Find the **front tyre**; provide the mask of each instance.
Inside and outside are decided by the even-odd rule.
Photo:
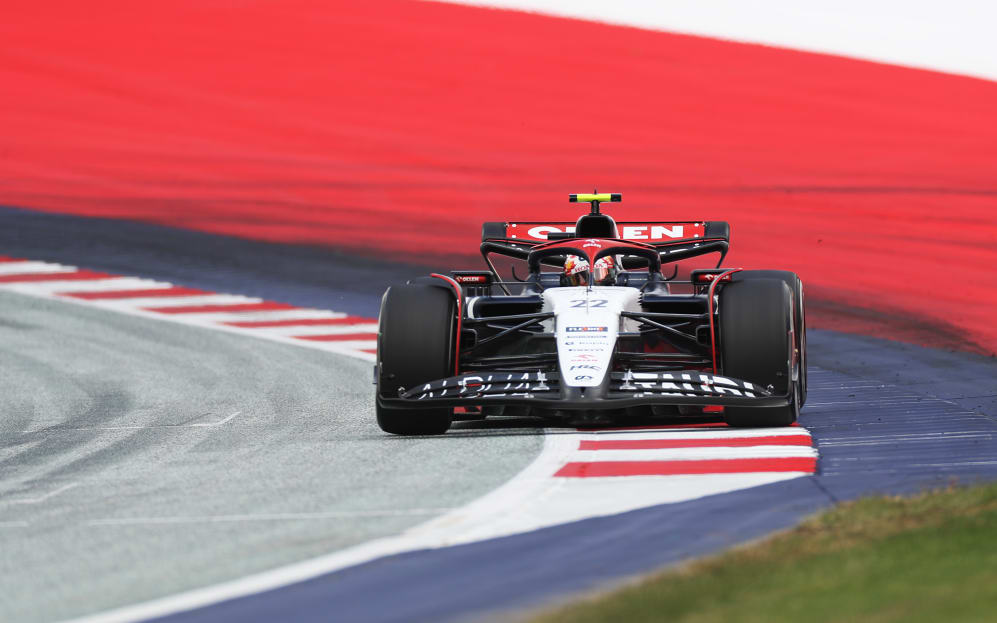
[[[725,285],[718,296],[720,345],[718,355],[723,375],[743,380],[765,387],[771,386],[776,395],[791,395],[790,405],[776,407],[725,407],[724,416],[728,425],[735,427],[777,427],[793,425],[799,415],[800,383],[794,381],[794,368],[800,360],[795,355],[794,305],[791,289],[780,279],[753,279]]]
[[[794,272],[779,270],[748,270],[735,273],[732,277],[732,281],[742,281],[762,279],[780,279],[789,287],[793,295],[794,309],[795,342],[799,360],[799,397],[800,409],[805,405],[807,397],[807,362],[806,321],[803,285],[802,281]]]
[[[383,297],[379,317],[376,414],[379,426],[385,432],[401,435],[435,435],[445,433],[453,422],[453,410],[449,406],[419,409],[398,409],[382,405],[382,398],[397,398],[400,386],[409,389],[419,384],[451,376],[454,370],[456,330],[456,306],[453,295],[441,288],[419,284],[390,287]]]

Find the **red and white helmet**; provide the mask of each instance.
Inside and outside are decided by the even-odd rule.
[[[616,262],[612,256],[605,256],[596,260],[592,270],[592,280],[594,285],[615,285],[617,276],[619,271]]]
[[[589,285],[591,279],[591,285],[615,285],[617,276],[619,272],[615,260],[609,255],[596,260],[594,266],[590,271],[590,265],[587,259],[574,255],[568,255],[565,262],[563,284],[571,286],[580,286]]]
[[[582,257],[575,255],[568,255],[565,262],[562,283],[568,286],[581,286],[588,285],[590,266],[588,260]]]

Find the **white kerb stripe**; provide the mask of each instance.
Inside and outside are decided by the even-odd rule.
[[[35,261],[22,261],[18,262],[0,262],[0,275],[38,274],[61,273],[75,272],[79,269],[75,267],[51,263]]]
[[[801,436],[810,437],[809,432],[803,427],[788,427],[769,429],[725,429],[721,428],[713,429],[674,429],[598,432],[584,431],[582,439],[593,441],[628,440],[657,439],[702,439],[706,440],[727,439],[746,439],[756,437],[774,437],[781,436],[792,437]]]
[[[227,322],[247,322],[325,318],[342,318],[348,316],[345,313],[311,309],[290,309],[286,310],[276,310],[214,313],[210,314],[183,314],[184,319],[194,316],[199,316],[218,324],[223,324]],[[248,328],[244,331],[255,331]]]
[[[277,327],[249,328],[245,330],[270,335],[282,335],[294,337],[320,335],[345,335],[357,333],[376,333],[378,329],[377,323],[365,323],[363,324],[321,325],[287,326]]]

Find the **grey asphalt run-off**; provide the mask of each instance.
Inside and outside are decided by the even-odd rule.
[[[304,348],[14,294],[0,294],[0,621],[47,621],[96,612],[244,576],[396,533],[473,500],[503,483],[527,465],[543,446],[539,428],[460,429],[440,438],[402,438],[385,435],[376,425],[372,406],[371,363]]]

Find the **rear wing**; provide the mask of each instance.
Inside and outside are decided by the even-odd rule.
[[[730,228],[728,223],[721,221],[638,221],[628,222],[624,221],[617,224],[621,238],[653,245],[668,244],[706,239],[711,240],[721,240],[729,243]],[[484,222],[482,229],[482,242],[494,241],[511,242],[538,243],[547,242],[551,233],[557,238],[573,237],[576,222],[524,221],[514,222]]]
[[[668,264],[711,253],[720,253],[716,267],[721,266],[729,249],[730,227],[726,221],[634,221],[616,223],[621,238],[651,245],[657,249],[662,264]],[[550,240],[574,238],[575,222],[517,221],[518,222],[484,222],[482,229],[481,255],[490,270],[499,281],[498,272],[489,255],[493,254],[526,260],[532,248]],[[624,259],[624,269],[647,267],[647,261],[628,262]],[[498,284],[509,295],[509,290],[503,282]]]

